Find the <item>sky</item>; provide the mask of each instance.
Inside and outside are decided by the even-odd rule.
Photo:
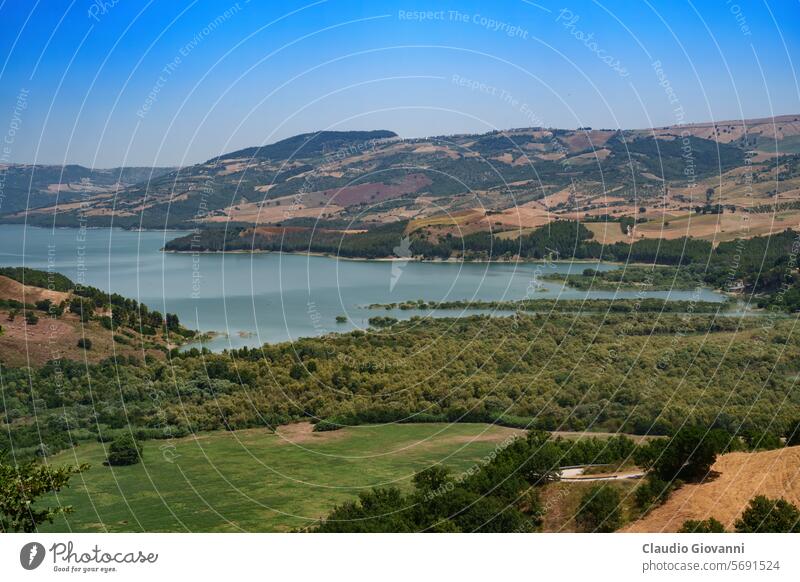
[[[264,1],[0,0],[0,163],[79,164],[91,167],[190,165],[239,148],[270,143],[296,134],[321,130],[389,129],[406,138],[535,126],[555,127],[640,128],[700,121],[742,119],[800,112],[800,1],[673,0],[550,2],[546,0],[357,2],[349,0]]]

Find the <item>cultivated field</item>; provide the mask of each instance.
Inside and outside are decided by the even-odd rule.
[[[283,531],[306,526],[328,513],[334,504],[355,498],[359,492],[374,486],[409,487],[412,474],[440,461],[457,472],[470,467],[512,435],[522,431],[480,424],[411,424],[355,427],[333,432],[312,433],[306,423],[281,428],[276,435],[261,429],[212,433],[172,441],[176,448],[167,450],[175,462],[169,462],[158,448],[166,441],[145,441],[144,462],[135,466],[110,468],[102,465],[104,457],[100,444],[84,445],[51,458],[54,465],[88,461],[92,469],[72,479],[70,488],[60,492],[58,502],[76,507],[66,523],[62,517],[45,530],[51,531]]]

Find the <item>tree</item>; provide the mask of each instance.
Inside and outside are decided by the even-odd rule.
[[[590,489],[582,498],[576,517],[577,522],[586,532],[608,533],[617,530],[622,522],[620,495],[616,489],[605,485],[598,485]]]
[[[663,504],[670,493],[672,485],[652,474],[647,476],[635,490],[635,499],[639,508],[646,512],[656,505]]]
[[[57,492],[67,485],[71,475],[88,469],[89,465],[53,467],[41,464],[33,460],[21,465],[13,464],[7,460],[5,452],[0,452],[0,532],[35,532],[38,526],[46,522],[52,523],[55,517],[72,511],[72,506],[46,507],[39,509],[33,507],[37,499],[47,494]]]
[[[414,485],[417,491],[424,495],[431,495],[441,488],[446,486],[449,481],[449,469],[440,465],[435,465],[424,470],[414,475],[413,480]]]
[[[79,316],[81,321],[85,323],[90,320],[94,312],[94,306],[90,300],[79,297],[73,297],[70,302],[69,306],[70,312],[71,312]]]
[[[796,446],[800,445],[800,419],[791,423],[785,434],[786,442],[786,446]]]
[[[87,338],[80,338],[77,342],[77,347],[83,349],[87,350],[91,350],[92,348],[92,343],[91,339]]]
[[[686,520],[683,524],[678,533],[725,533],[725,529],[722,523],[712,517],[705,520]]]
[[[765,430],[750,429],[742,432],[741,436],[747,446],[751,450],[771,450],[779,448],[782,446],[779,436],[775,434]]]
[[[142,448],[133,436],[128,433],[124,433],[114,439],[109,448],[107,459],[107,465],[117,466],[132,465],[139,462],[142,454]]]
[[[674,436],[665,440],[652,441],[637,451],[637,464],[653,471],[662,481],[671,482],[678,478],[685,481],[696,481],[706,476],[716,459],[717,454],[723,451],[731,440],[729,435],[724,431],[717,429],[708,430],[702,426],[682,427]]]
[[[707,204],[711,204],[710,203],[713,198],[714,194],[714,188],[708,187],[710,188],[707,188],[705,193]]]
[[[316,531],[326,533],[341,532],[360,533],[383,532],[395,532],[402,533],[415,531],[415,523],[410,519],[411,505],[402,493],[395,487],[375,488],[367,492],[361,492],[357,501],[349,501],[335,507],[328,516],[317,526]]]
[[[783,499],[770,499],[763,495],[759,495],[750,500],[748,508],[743,513],[740,519],[735,522],[735,531],[739,533],[800,533],[800,510],[794,505]]]
[[[39,320],[38,316],[32,311],[27,311],[25,315],[27,324],[32,326],[37,324]]]
[[[166,326],[168,330],[173,331],[178,330],[180,326],[179,318],[177,314],[167,313],[166,316]]]

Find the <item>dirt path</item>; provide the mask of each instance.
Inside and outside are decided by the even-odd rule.
[[[608,473],[586,474],[585,473],[587,467],[571,467],[561,469],[561,482],[582,482],[605,481],[609,481],[629,479],[638,479],[643,477],[644,473],[640,471],[612,472]]]

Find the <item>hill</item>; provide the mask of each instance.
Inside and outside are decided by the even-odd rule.
[[[133,185],[157,178],[175,169],[174,168],[146,167],[124,167],[105,169],[94,169],[72,164],[61,166],[56,165],[0,164],[0,180],[3,184],[2,195],[0,199],[0,217],[34,211],[37,220],[43,220],[39,215],[47,212],[39,209],[47,208],[52,210],[57,205],[63,210],[73,210],[82,202],[92,206],[106,200],[112,199],[115,194]],[[49,216],[51,222],[53,217],[50,211]]]
[[[800,445],[761,452],[736,452],[720,456],[712,468],[711,477],[701,484],[687,484],[671,495],[665,504],[654,509],[643,518],[629,525],[623,531],[634,532],[677,532],[685,520],[702,520],[713,517],[723,523],[727,530],[733,530],[733,523],[747,506],[751,498],[757,495],[764,495],[770,498],[783,498],[796,505],[800,505]]]
[[[175,316],[168,314],[166,320],[159,312],[152,312],[138,302],[91,288],[77,288],[66,276],[28,269],[14,268],[0,268],[0,364],[12,367],[43,365],[48,362],[67,360],[95,363],[114,357],[127,361],[144,357],[163,358],[170,349],[187,341],[195,333],[180,326]],[[168,332],[165,326],[168,319],[173,327]]]
[[[83,218],[92,226],[165,227],[228,224],[297,226],[318,221],[326,229],[337,223],[351,229],[369,229],[384,223],[410,219],[426,225],[432,236],[444,236],[464,226],[464,216],[469,230],[517,231],[538,227],[557,219],[615,221],[633,217],[634,228],[614,236],[658,238],[658,229],[638,228],[637,224],[660,225],[694,214],[721,216],[738,211],[741,216],[759,207],[779,209],[785,222],[800,217],[800,123],[795,115],[767,119],[685,125],[641,130],[527,128],[404,140],[389,130],[306,133],[271,144],[238,150],[195,165],[162,173],[139,183],[120,185],[112,196],[107,190],[80,197],[82,208],[72,199],[48,205],[44,202],[33,212],[20,212],[20,191],[9,197],[18,201],[1,209],[0,221],[50,224],[73,227]],[[711,239],[722,231],[746,230],[743,218],[738,224],[703,226],[697,236]],[[45,191],[64,184],[53,170]],[[691,237],[692,228],[680,230]]]

